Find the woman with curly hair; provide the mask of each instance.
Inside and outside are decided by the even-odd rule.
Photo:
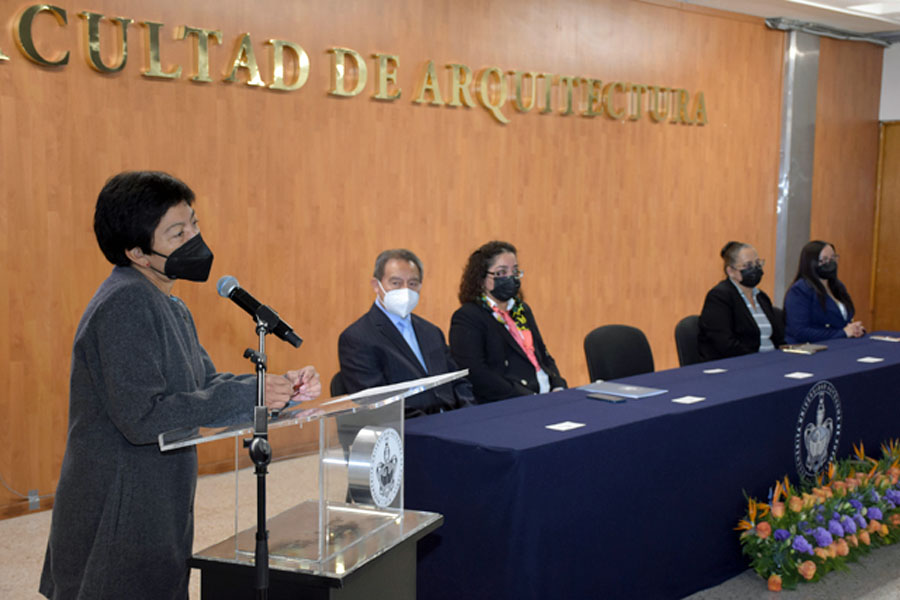
[[[546,349],[530,307],[524,303],[520,287],[523,273],[518,266],[515,247],[507,242],[490,241],[471,253],[460,282],[459,299],[462,305],[452,317],[449,335],[452,355],[461,368],[467,368],[476,399],[481,403],[566,388],[566,382],[560,375],[554,360]]]

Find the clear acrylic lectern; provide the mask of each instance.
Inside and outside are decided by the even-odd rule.
[[[403,510],[404,399],[417,393],[448,383],[465,376],[467,370],[454,372],[371,389],[350,395],[307,402],[288,409],[268,422],[269,432],[287,427],[318,428],[318,497],[298,498],[299,503],[268,519],[270,568],[341,579],[406,539],[439,526],[442,516],[434,513]],[[253,565],[256,527],[250,515],[249,503],[240,501],[236,491],[234,536],[194,556],[234,564]],[[253,435],[253,423],[249,422],[227,427],[172,430],[158,436],[162,452],[227,438],[235,438],[235,463],[245,451],[239,440]],[[236,488],[242,470],[235,468]]]

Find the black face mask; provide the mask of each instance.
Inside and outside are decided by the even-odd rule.
[[[761,280],[764,273],[763,268],[758,265],[753,265],[741,270],[740,273],[742,278],[740,282],[744,287],[753,288],[757,286]]]
[[[504,277],[495,277],[493,290],[491,292],[493,297],[502,302],[507,301],[515,296],[520,291],[520,279],[510,276]]]
[[[838,266],[836,262],[830,261],[831,262],[815,266],[815,273],[819,278],[827,280],[836,279]]]
[[[211,251],[202,239],[202,235],[198,234],[167,256],[154,251],[152,253],[165,258],[164,274],[171,279],[181,279],[200,282],[204,282],[208,279],[214,257]]]

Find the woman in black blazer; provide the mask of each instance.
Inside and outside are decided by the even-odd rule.
[[[482,246],[470,256],[461,280],[459,298],[462,305],[452,317],[449,335],[450,346],[453,357],[460,367],[469,369],[468,377],[478,402],[482,403],[565,388],[567,383],[560,375],[554,360],[547,351],[530,307],[524,303],[520,288],[522,272],[518,267],[515,247],[506,242],[492,241]]]
[[[784,325],[775,315],[769,297],[757,287],[762,277],[764,261],[759,258],[756,250],[750,245],[732,241],[723,248],[720,254],[724,261],[724,270],[727,277],[708,292],[699,320],[699,351],[705,361],[776,349],[784,343]]]

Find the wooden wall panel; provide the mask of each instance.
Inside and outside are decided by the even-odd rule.
[[[373,298],[369,283],[374,256],[385,247],[411,247],[424,261],[426,274],[418,313],[447,330],[462,267],[471,250],[491,238],[505,239],[518,245],[526,292],[547,343],[571,386],[588,382],[581,341],[590,328],[607,323],[631,323],[647,332],[659,369],[677,366],[672,333],[680,317],[699,312],[705,292],[722,277],[718,249],[731,238],[754,243],[763,257],[774,257],[783,33],[767,30],[760,20],[669,3],[600,0],[548,3],[541,0],[416,0],[289,2],[95,0],[89,5],[66,3],[68,27],[42,14],[35,31],[47,52],[70,49],[70,65],[49,70],[30,63],[15,47],[10,28],[26,4],[0,0],[0,48],[11,59],[0,63],[0,228],[2,238],[0,326],[6,334],[0,346],[0,434],[6,442],[0,456],[0,471],[13,488],[48,493],[55,488],[65,443],[69,352],[80,313],[110,268],[97,250],[91,227],[93,204],[104,179],[123,169],[162,169],[181,177],[198,192],[197,213],[216,258],[209,284],[179,283],[174,289],[194,311],[202,341],[221,370],[250,371],[240,352],[256,342],[250,318],[215,294],[215,280],[227,273],[279,311],[307,341],[298,351],[272,340],[269,364],[274,371],[313,362],[327,381],[337,368],[336,341],[341,330],[367,309]],[[539,113],[519,114],[506,106],[511,123],[501,126],[482,107],[456,108],[415,105],[416,84],[427,60],[434,60],[446,95],[446,63],[463,63],[475,70],[490,66],[681,87],[704,92],[710,121],[704,127]],[[235,43],[242,32],[250,32],[264,78],[270,79],[269,37],[294,41],[310,53],[310,79],[300,91],[285,93],[220,82]],[[329,97],[329,47],[398,54],[401,99],[388,103],[372,100],[374,65],[365,92],[354,98]],[[128,65],[117,75],[101,75],[87,68],[80,42],[83,24],[75,13],[84,9],[132,18]],[[221,29],[224,43],[210,50],[214,84],[192,83],[192,45],[171,39],[175,25]],[[164,22],[163,64],[183,66],[182,78],[172,81],[150,80],[140,75],[145,42],[137,21]],[[231,445],[202,450],[204,468],[229,460]],[[23,503],[0,489],[0,504],[14,513]],[[855,244],[835,238],[845,255]]]
[[[820,239],[834,244],[841,257],[839,275],[853,298],[857,316],[869,330],[873,324],[870,291],[878,150],[878,124],[883,48],[870,44],[821,38],[817,95],[811,224],[811,239]]]
[[[872,329],[900,330],[900,303],[896,302],[900,294],[900,239],[897,234],[900,229],[900,121],[882,124],[881,140],[880,174],[876,228],[875,259],[874,263],[872,308],[873,314]]]

